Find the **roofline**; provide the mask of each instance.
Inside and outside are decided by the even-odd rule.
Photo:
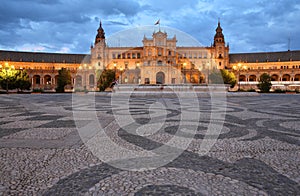
[[[53,55],[51,54],[56,55],[82,55],[89,56],[90,54],[70,53],[63,53],[47,52],[35,52],[25,51],[21,51],[5,50],[0,50],[0,52],[4,52],[19,53],[25,53],[30,54],[28,53],[33,54],[46,54],[50,55],[48,54]]]
[[[236,55],[251,54],[266,54],[275,53],[279,53],[294,52],[300,52],[300,50],[288,50],[286,51],[280,51],[266,52],[254,52],[240,53],[229,53],[229,55]]]

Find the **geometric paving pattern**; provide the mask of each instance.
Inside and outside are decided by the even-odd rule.
[[[300,195],[300,99],[299,95],[272,94],[255,96],[246,96],[240,95],[227,97],[226,104],[226,112],[222,113],[224,120],[220,134],[216,136],[207,134],[209,118],[213,110],[219,109],[211,105],[210,97],[199,97],[199,112],[201,113],[195,133],[191,134],[188,130],[189,126],[189,121],[183,123],[183,129],[178,130],[181,113],[185,110],[193,110],[193,107],[179,108],[180,103],[176,97],[140,96],[131,97],[129,101],[129,114],[125,113],[116,105],[112,104],[110,94],[95,94],[95,106],[85,101],[77,103],[72,102],[72,94],[10,95],[0,95],[0,195]],[[85,116],[74,121],[73,110],[81,110],[83,107],[95,111],[101,126],[106,129],[106,134],[114,143],[127,149],[154,150],[159,148],[174,137],[178,137],[183,140],[191,138],[191,143],[173,160],[159,167],[148,170],[130,171],[115,167],[94,155],[81,139],[76,126],[84,126],[91,121]],[[124,115],[130,115],[136,122],[122,128],[118,127],[112,128],[116,112]],[[138,134],[133,131],[138,126],[148,125],[153,126],[162,121],[160,114],[167,115],[158,131],[148,133],[146,129],[139,130],[146,134]],[[218,138],[208,153],[204,155],[199,152],[201,143],[205,137]],[[163,104],[166,108],[158,109],[158,115],[152,114],[149,109],[156,103]],[[91,94],[82,94],[80,100],[87,100]],[[176,150],[176,145],[167,147]],[[141,161],[133,157],[132,162]],[[189,97],[182,100],[189,103]],[[213,124],[221,124],[217,119]]]

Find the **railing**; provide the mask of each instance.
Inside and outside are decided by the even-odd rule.
[[[300,81],[271,81],[272,85],[300,85]],[[243,85],[254,85],[260,83],[257,81],[240,81],[240,84]]]

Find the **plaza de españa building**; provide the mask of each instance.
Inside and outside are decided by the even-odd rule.
[[[152,37],[148,37],[144,36],[142,40],[142,46],[133,47],[109,46],[106,41],[105,32],[100,22],[94,42],[90,49],[90,54],[66,54],[52,53],[12,51],[0,50],[0,70],[9,65],[13,65],[14,69],[26,70],[32,84],[32,89],[41,89],[50,91],[54,91],[57,84],[58,72],[61,68],[65,68],[71,71],[72,83],[69,88],[81,90],[84,89],[91,91],[97,91],[97,77],[98,73],[105,69],[115,70],[119,84],[165,84],[170,85],[187,84],[206,84],[210,82],[209,75],[213,70],[220,69],[226,69],[235,73],[242,88],[255,88],[261,74],[268,73],[272,78],[273,87],[282,87],[294,89],[300,87],[300,51],[269,52],[251,53],[245,53],[229,54],[229,44],[226,44],[220,22],[219,21],[213,39],[213,43],[209,46],[177,46],[177,40],[176,35],[169,37],[167,33],[160,30],[153,32]]]

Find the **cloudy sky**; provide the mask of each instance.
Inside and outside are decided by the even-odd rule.
[[[177,29],[190,35],[196,39],[204,46],[209,46],[213,40],[219,17],[225,37],[225,41],[230,43],[230,53],[274,51],[287,51],[290,45],[290,50],[300,50],[300,40],[299,36],[300,28],[299,22],[300,16],[300,0],[295,0],[2,0],[0,6],[0,50],[34,51],[72,53],[89,53],[90,46],[94,41],[98,25],[101,18],[107,38],[112,36],[121,31],[126,36],[126,29],[138,28],[146,26],[155,29],[154,23],[160,18],[162,28],[167,27]],[[141,42],[136,44],[141,45]]]

